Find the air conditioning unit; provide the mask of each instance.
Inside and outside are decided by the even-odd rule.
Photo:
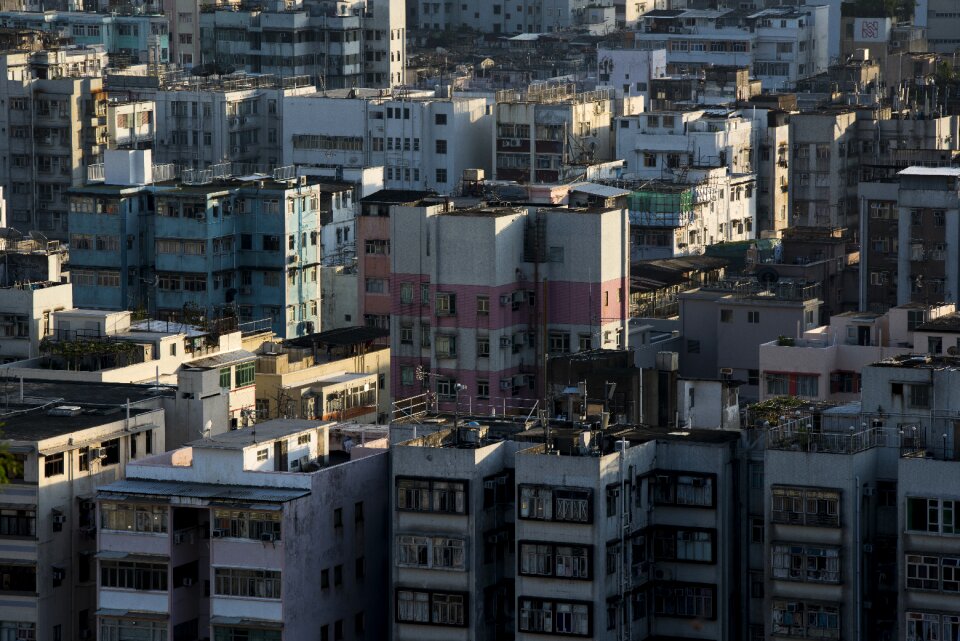
[[[52,516],[53,523],[58,525],[62,525],[66,524],[67,519],[65,515],[61,514],[56,514]]]
[[[231,149],[231,153],[235,154],[239,154],[241,152],[241,148],[239,147],[234,147]]]
[[[289,264],[295,264],[299,263],[300,258],[299,255],[289,255],[288,260]]]
[[[500,389],[503,390],[507,390],[511,389],[512,385],[511,381],[506,379],[500,381]]]
[[[183,587],[191,587],[193,584],[193,579],[189,577],[187,577],[183,579],[182,584]]]
[[[101,447],[95,448],[90,448],[87,455],[88,457],[88,461],[92,461],[104,458],[106,457],[106,449]]]
[[[876,488],[872,486],[867,486],[863,488],[863,497],[871,497],[876,495]]]
[[[509,347],[512,345],[512,340],[508,337],[501,337],[500,342],[500,346],[504,348]]]
[[[230,532],[226,529],[220,528],[215,528],[213,531],[213,538],[223,538],[228,536]]]
[[[721,376],[728,376],[726,377],[732,376],[733,372],[733,368],[720,368],[720,372]]]
[[[511,299],[510,295],[504,294],[500,296],[500,303],[503,307],[504,306],[510,303]]]
[[[54,580],[61,581],[65,579],[66,575],[66,569],[59,567],[54,567],[52,572]]]
[[[277,539],[275,533],[271,532],[262,532],[260,535],[260,540],[263,542],[273,542]]]
[[[299,179],[299,185],[302,186],[307,186],[307,181],[308,177],[306,176],[300,176]]]
[[[654,579],[659,580],[669,581],[673,580],[674,574],[672,569],[658,569],[654,571]]]
[[[183,533],[175,533],[174,536],[174,544],[177,545],[183,544],[186,540],[187,536]]]

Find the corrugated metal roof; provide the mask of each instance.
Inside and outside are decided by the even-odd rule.
[[[257,356],[253,353],[245,350],[235,350],[228,352],[219,354],[189,362],[184,366],[187,368],[195,368],[206,369],[234,363],[249,360],[255,360]]]
[[[580,192],[606,198],[611,198],[625,196],[631,193],[631,191],[606,185],[588,182],[582,182],[571,185],[571,191]]]
[[[158,481],[142,479],[125,479],[97,488],[101,498],[108,498],[102,494],[142,495],[151,496],[192,498],[228,502],[260,502],[273,503],[290,501],[310,494],[310,490],[297,488],[278,488],[170,481]]]

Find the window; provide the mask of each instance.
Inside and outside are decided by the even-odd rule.
[[[387,279],[377,278],[365,278],[365,289],[366,293],[379,294],[383,294],[388,293]]]
[[[281,512],[216,509],[214,513],[213,535],[217,538],[236,538],[256,540],[281,540]]]
[[[401,323],[400,327],[399,336],[399,340],[401,345],[407,344],[412,346],[413,342],[413,327],[412,323]]]
[[[0,624],[0,640],[5,641],[34,641],[36,638],[36,627],[34,623],[28,622],[2,621]],[[111,637],[102,637],[106,639]]]
[[[447,154],[447,141],[443,139],[439,139],[435,141],[435,150],[437,154]]]
[[[490,346],[489,337],[478,337],[477,340],[476,356],[479,358],[484,358],[489,357],[490,353]]]
[[[928,533],[933,534],[960,535],[960,505],[957,501],[944,499],[908,497],[906,501],[906,527],[907,531]]]
[[[489,380],[484,380],[480,379],[482,380],[477,380],[477,399],[488,399],[490,394]]]
[[[101,529],[111,530],[160,534],[168,533],[168,510],[167,506],[143,504],[103,502],[101,506]]]
[[[729,309],[720,309],[720,318],[721,322],[725,323],[729,323],[733,322],[733,310]]]
[[[438,334],[435,338],[436,354],[438,358],[453,358],[457,356],[457,336],[448,334]],[[447,390],[442,393],[438,384],[438,394],[442,396],[453,396],[452,390]]]
[[[341,586],[343,582],[343,564],[339,564],[334,566],[334,587]]]
[[[452,316],[456,314],[456,294],[448,293],[437,293],[435,298],[436,304],[436,314],[439,316]]]
[[[747,318],[748,323],[754,324],[758,324],[760,321],[760,311],[748,311]]]
[[[587,489],[556,489],[534,486],[520,486],[519,517],[526,519],[588,523],[592,521],[591,491]]]
[[[940,557],[934,556],[922,556],[918,554],[909,554],[906,556],[907,578],[907,587],[916,590],[940,590]]]
[[[662,616],[672,617],[713,619],[715,615],[714,609],[715,591],[714,586],[682,585],[671,585],[669,586],[655,586],[653,592],[653,606],[654,614]]]
[[[36,510],[0,509],[0,536],[31,537],[36,537]]]
[[[47,478],[64,474],[64,457],[63,453],[44,456],[44,476]]]
[[[564,354],[570,352],[570,334],[566,332],[550,332],[548,338],[548,346],[550,354]]]
[[[658,505],[669,505],[693,507],[714,507],[714,477],[710,476],[669,473],[657,473],[650,484],[651,500]]]
[[[255,384],[256,363],[252,361],[235,366],[235,387],[239,388]]]
[[[840,583],[840,570],[839,549],[797,544],[780,543],[773,545],[771,549],[772,561],[772,575],[774,579],[819,583]]]
[[[709,563],[715,562],[715,549],[714,532],[705,530],[675,529],[664,529],[656,529],[653,534],[653,558],[654,562],[665,561]]]
[[[274,570],[258,570],[234,568],[219,568],[214,568],[215,584],[215,595],[226,596],[268,599],[281,599],[281,572]]]
[[[127,589],[151,591],[167,591],[168,567],[166,563],[149,563],[125,561],[102,560],[100,564],[101,572],[101,586],[108,588]]]
[[[231,389],[232,370],[229,366],[225,368],[221,368],[220,373],[220,388]]]
[[[445,184],[447,181],[447,170],[444,168],[438,168],[435,172],[435,181],[439,184]]]
[[[269,449],[267,448],[257,450],[256,455],[256,461],[261,462],[268,460],[269,456]]]
[[[929,385],[921,384],[909,385],[909,399],[908,403],[911,408],[918,408],[925,409],[930,407],[930,389]]]
[[[413,287],[412,283],[406,282],[401,284],[400,291],[400,300],[401,304],[411,304],[413,301]]]
[[[476,297],[477,309],[477,315],[488,315],[490,310],[489,309],[489,296],[485,295],[481,295]]]
[[[590,636],[592,625],[590,604],[573,602],[553,601],[521,596],[518,600],[519,606],[518,629],[522,632],[577,636]]]
[[[688,339],[686,342],[687,353],[694,354],[700,354],[700,340],[692,340]]]
[[[548,543],[540,543],[526,542],[520,544],[520,574],[524,575],[545,576],[586,580],[590,579],[589,566],[589,561],[591,554],[589,546],[579,546],[559,545]]]
[[[397,478],[397,509],[405,511],[422,511],[440,513],[466,514],[466,481],[453,481],[412,478]]]
[[[411,589],[397,588],[396,618],[401,623],[416,623],[463,627],[467,626],[467,599],[464,593],[432,592]]]
[[[801,637],[838,639],[840,630],[840,620],[838,607],[799,601],[774,600],[772,604],[772,630],[774,635],[796,636]]]
[[[343,517],[342,508],[334,508],[333,515],[333,524],[335,528],[343,528]]]
[[[435,125],[447,125],[447,114],[435,114]]]
[[[840,495],[839,490],[827,490],[804,488],[780,487],[773,487],[772,522],[777,523],[823,527],[840,527],[839,507]]]
[[[390,240],[365,240],[365,254],[382,255],[390,255]]]
[[[758,543],[762,544],[764,541],[764,534],[765,526],[763,518],[755,518],[750,518],[750,531],[751,543]]]

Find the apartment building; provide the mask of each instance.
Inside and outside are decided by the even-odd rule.
[[[43,396],[28,396],[8,389],[2,415],[5,447],[22,466],[0,490],[3,549],[0,559],[3,599],[0,605],[0,632],[9,638],[45,641],[92,638],[96,608],[96,526],[93,500],[98,486],[122,478],[130,461],[164,449],[164,411],[123,405],[123,400],[97,386],[86,386],[80,397],[97,401],[63,403],[62,390],[48,388]],[[26,387],[30,395],[39,392],[32,386]]]
[[[719,242],[753,239],[756,233],[756,178],[753,154],[753,123],[736,112],[721,108],[717,110],[656,111],[617,119],[616,134],[617,157],[624,159],[626,175],[636,183],[628,199],[631,221],[632,251],[636,260],[702,254],[706,246]]]
[[[960,14],[956,11],[956,7],[948,0],[928,0],[918,6],[915,16],[915,24],[927,29],[927,40],[930,50],[937,53],[952,54],[960,43],[960,39],[957,35],[960,31]]]
[[[284,103],[293,96],[308,94],[316,90],[308,76],[285,77],[266,75],[250,76],[232,75],[227,77],[174,79],[161,85],[154,94],[155,156],[158,162],[202,169],[225,162],[248,163],[254,168],[280,166],[287,122],[284,116]]]
[[[806,330],[801,338],[783,337],[760,345],[760,400],[778,396],[792,395],[817,401],[852,402],[858,400],[862,391],[861,370],[869,364],[902,354],[933,349],[933,353],[943,353],[944,345],[954,345],[951,328],[956,322],[953,305],[930,305],[909,304],[903,307],[894,307],[884,314],[869,312],[846,312],[831,316],[829,325]],[[923,329],[928,329],[933,333],[929,335]]]
[[[825,5],[804,5],[795,7],[772,7],[752,12],[733,9],[716,9],[656,8],[641,17],[631,45],[637,48],[663,49],[667,51],[667,73],[689,73],[711,65],[750,65],[754,76],[760,80],[764,90],[773,91],[791,90],[798,80],[826,71],[830,55],[838,55],[839,51],[832,52],[828,25],[831,9]]]
[[[420,202],[433,196],[429,191],[380,190],[360,200],[360,214],[356,221],[356,240],[344,237],[344,242],[352,242],[364,250],[358,254],[357,269],[358,308],[357,318],[363,325],[389,329],[392,308],[391,293],[391,241],[392,227],[391,218],[395,207],[405,206],[416,207]]]
[[[857,237],[850,230],[841,228],[796,226],[780,231],[780,243],[772,255],[764,256],[755,261],[748,270],[761,281],[774,282],[782,278],[820,283],[823,303],[820,309],[819,323],[826,326],[833,315],[858,309],[859,262],[862,252],[861,245],[853,240]]]
[[[590,24],[604,24],[607,30],[614,28],[614,4],[603,5],[591,3],[585,0],[536,0],[520,5],[511,5],[507,2],[488,3],[472,0],[466,3],[446,3],[421,0],[412,6],[416,18],[415,27],[424,32],[466,28],[492,34],[537,34],[561,31],[572,28],[583,28]],[[609,9],[601,20],[593,14],[605,8]]]
[[[768,288],[759,285],[756,281],[730,279],[678,294],[681,332],[686,344],[680,355],[680,374],[684,377],[716,378],[723,377],[746,382],[740,389],[741,397],[754,400],[760,396],[760,370],[758,345],[777,339],[781,336],[792,337],[818,325],[820,301],[818,284],[782,281]],[[804,396],[804,392],[791,389],[788,393]]]
[[[155,147],[156,131],[156,124],[155,101],[149,100],[121,99],[109,100],[107,104],[107,132],[109,149],[146,149]]]
[[[583,173],[585,166],[614,159],[614,140],[611,134],[611,123],[616,114],[613,89],[601,88],[588,92],[577,93],[574,84],[533,84],[524,91],[504,90],[497,92],[494,112],[496,132],[492,152],[495,179],[531,183],[562,183],[570,171]]]
[[[97,496],[97,625],[101,640],[147,634],[150,639],[178,638],[289,640],[317,637],[331,639],[384,638],[387,625],[385,616],[387,552],[381,541],[387,528],[385,496],[379,490],[388,477],[385,444],[354,445],[349,452],[331,447],[331,424],[302,420],[274,420],[256,424],[255,429],[239,430],[197,441],[130,466],[125,479],[99,486]]]
[[[223,8],[198,15],[202,60],[256,74],[273,74],[279,77],[308,76],[321,88],[379,87],[389,88],[403,83],[406,60],[406,12],[402,0],[334,2],[296,0],[291,3],[273,2],[255,9]]]
[[[51,238],[67,241],[67,192],[71,187],[81,185],[86,179],[86,166],[98,160],[107,142],[106,123],[106,93],[102,91],[101,71],[107,64],[106,55],[102,48],[81,48],[52,49],[32,52],[10,52],[0,56],[0,128],[7,132],[0,143],[0,181],[6,201],[8,225],[26,230],[38,230]]]
[[[446,202],[416,206],[396,206],[390,211],[391,243],[405,250],[390,253],[391,347],[392,392],[395,399],[426,391],[435,392],[443,408],[456,401],[462,390],[474,397],[481,410],[543,397],[545,381],[542,365],[552,355],[599,348],[627,347],[629,258],[626,210],[618,208],[563,208],[529,211],[523,208],[482,205],[458,210]]]
[[[382,90],[345,89],[320,92],[285,101],[283,106],[286,129],[282,142],[284,163],[310,166],[355,168],[383,166],[383,188],[399,190],[430,190],[445,194],[453,194],[467,169],[491,170],[489,151],[492,142],[493,120],[493,98],[481,94],[404,91],[391,94]],[[312,117],[318,113],[326,114],[324,118]]]
[[[43,241],[20,237],[15,230],[7,230],[7,236],[0,240],[0,307],[3,311],[0,338],[0,362],[10,362],[39,356],[41,340],[52,333],[51,314],[58,310],[73,308],[72,290],[65,267],[68,251],[56,241]]]
[[[766,99],[762,96],[754,96],[748,104],[753,121],[755,170],[757,174],[757,189],[756,224],[758,232],[785,230],[788,226],[789,214],[790,144],[790,114],[796,111],[796,101],[783,96]]]
[[[145,309],[159,319],[182,319],[194,312],[212,319],[230,316],[244,323],[269,318],[275,333],[284,338],[313,332],[319,326],[321,206],[321,187],[317,179],[294,176],[293,168],[254,174],[237,173],[229,163],[210,169],[187,172],[179,179],[153,183],[149,150],[136,152],[109,152],[108,159],[119,167],[115,177],[72,191],[70,197],[75,296],[76,304],[118,309]]]
[[[27,29],[53,33],[82,46],[102,46],[113,64],[134,64],[143,63],[155,65],[164,65],[171,62],[168,22],[163,15],[119,15],[115,13],[98,13],[74,11],[2,11],[0,15],[0,27]]]
[[[449,417],[427,435],[395,444],[392,451],[393,586],[394,639],[532,639],[547,635],[567,635],[603,639],[671,637],[725,639],[738,638],[739,618],[727,614],[737,607],[736,578],[727,564],[737,556],[736,545],[719,535],[732,521],[732,478],[729,465],[735,454],[736,432],[692,430],[679,437],[668,428],[625,429],[604,435],[567,424],[525,430],[502,419],[450,426]]]
[[[287,340],[282,343],[265,342],[257,355],[256,398],[256,414],[258,421],[273,418],[297,418],[371,423],[389,415],[390,404],[389,385],[390,359],[388,331],[373,327],[345,327]]]
[[[789,225],[844,227],[856,225],[858,211],[855,200],[859,155],[857,113],[849,108],[832,111],[795,113],[790,116],[790,130],[791,158],[789,162],[790,176],[785,186],[789,195]]]
[[[662,49],[640,49],[619,47],[612,43],[599,43],[597,51],[598,81],[601,86],[608,86],[613,88],[618,98],[626,96],[642,96],[645,105],[650,105],[650,100],[656,98],[656,94],[651,92],[650,81],[666,77],[666,51]]]

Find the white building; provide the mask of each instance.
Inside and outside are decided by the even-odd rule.
[[[0,558],[3,598],[0,608],[0,634],[6,638],[42,641],[94,638],[94,614],[96,610],[96,512],[93,500],[97,487],[123,477],[129,461],[164,450],[164,410],[123,406],[123,398],[100,386],[88,386],[80,394],[86,394],[93,403],[63,403],[63,397],[76,395],[52,385],[41,391],[29,385],[27,397],[10,394],[2,416],[5,448],[22,464],[22,471],[11,475],[0,491],[3,549]]]
[[[283,119],[286,124],[282,143],[284,163],[322,167],[354,168],[383,166],[383,187],[387,189],[430,190],[445,194],[453,193],[465,169],[490,169],[489,149],[492,145],[492,98],[480,95],[454,94],[450,97],[439,97],[426,92],[400,95],[368,90],[339,90],[311,94],[284,101]]]
[[[632,45],[638,48],[667,49],[667,72],[672,73],[689,73],[705,66],[718,65],[729,66],[750,65],[754,76],[760,79],[764,90],[789,90],[797,80],[813,76],[826,70],[829,62],[829,8],[825,5],[805,5],[794,7],[774,7],[747,14],[732,9],[711,10],[677,9],[650,11],[642,17]]]
[[[280,165],[282,145],[288,123],[283,117],[283,104],[293,96],[308,94],[316,90],[307,77],[240,76],[220,79],[190,78],[172,81],[161,86],[154,95],[155,160],[159,163],[174,163],[185,167],[203,168],[223,162],[247,163],[255,167],[273,168]]]
[[[8,236],[0,241],[0,322],[3,330],[0,336],[0,362],[10,362],[40,356],[40,342],[53,332],[52,316],[56,311],[73,308],[72,285],[66,281],[68,274],[64,268],[67,257],[67,250],[56,241],[43,242],[18,238],[15,230],[7,230]]]
[[[665,77],[667,56],[665,49],[645,49],[612,47],[608,44],[600,44],[597,51],[598,83],[602,86],[609,86],[615,89],[618,99],[627,96],[643,96],[645,106],[650,104],[649,84],[651,79]]]
[[[255,429],[235,431],[193,442],[188,446],[146,459],[128,468],[126,479],[98,487],[98,624],[100,639],[123,639],[146,633],[148,639],[173,639],[175,630],[192,630],[191,638],[284,640],[384,638],[387,625],[382,611],[386,598],[385,565],[386,498],[381,490],[388,477],[385,440],[367,443],[361,431],[337,430],[341,448],[331,448],[331,424],[291,419],[258,423]]]
[[[722,109],[714,111],[703,110],[650,112],[618,119],[615,129],[617,156],[625,160],[625,175],[638,184],[626,201],[631,215],[632,252],[635,259],[667,258],[680,255],[701,254],[705,247],[718,242],[746,240],[756,237],[756,178],[753,153],[753,122],[736,111]]]

